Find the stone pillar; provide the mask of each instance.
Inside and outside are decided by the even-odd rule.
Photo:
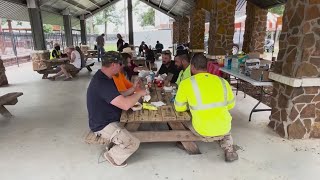
[[[46,63],[44,63],[44,60],[49,60],[50,58],[50,51],[48,50],[35,50],[37,51],[33,51],[31,54],[32,61],[33,65],[33,69],[34,71],[38,71],[47,69]]]
[[[8,81],[5,73],[5,68],[3,64],[3,60],[1,59],[1,55],[0,58],[0,87],[3,86],[8,85]]]
[[[46,50],[45,40],[44,36],[42,19],[41,12],[39,5],[39,1],[37,0],[27,0],[27,4],[29,15],[30,22],[32,33],[33,40],[34,46],[34,50]]]
[[[189,19],[186,17],[182,17],[179,21],[179,44],[185,44],[189,42]]]
[[[236,0],[221,0],[216,3],[215,2],[213,8],[210,13],[209,39],[208,42],[208,54],[211,55],[224,55],[228,52],[229,53],[231,53],[232,46],[233,44],[234,28],[234,18],[235,14]]]
[[[269,126],[277,132],[280,136],[292,139],[311,138],[320,138],[320,18],[320,5],[318,2],[311,0],[302,1],[288,0],[286,6],[283,18],[283,26],[279,44],[280,49],[273,73],[270,74],[270,78],[275,80],[272,101],[272,109]]]
[[[81,45],[87,45],[87,40],[86,25],[86,21],[84,15],[81,15],[80,18],[80,23],[81,39]]]
[[[172,33],[173,40],[173,42],[172,40],[173,44],[178,44],[179,42],[179,21],[177,20],[176,19],[173,23],[173,28],[172,26],[173,30],[172,31],[173,35]]]
[[[254,52],[258,52],[263,55],[264,50],[264,46],[266,33],[267,19],[267,15],[268,11],[266,9],[262,9],[256,6],[252,3],[248,1],[247,2],[246,13],[247,15],[245,23],[245,26],[244,39],[242,51],[247,52],[245,53]]]
[[[194,8],[191,15],[190,26],[190,50],[194,52],[199,52],[204,51],[204,41],[205,23],[205,10],[201,9]]]
[[[68,47],[73,45],[73,38],[72,33],[71,18],[70,11],[68,8],[66,9],[62,12],[63,16],[63,20],[65,36],[66,40],[66,46]]]

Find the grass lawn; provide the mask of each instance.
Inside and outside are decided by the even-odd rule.
[[[104,47],[105,51],[117,51],[117,47],[116,44],[106,44]]]

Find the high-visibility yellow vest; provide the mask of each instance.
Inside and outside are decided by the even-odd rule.
[[[233,108],[235,104],[235,99],[231,87],[227,81],[217,76],[207,73],[199,73],[187,79],[183,80],[180,84],[176,95],[174,104],[177,112],[185,111],[189,108],[192,115],[192,124],[197,133],[203,136],[218,136],[227,134],[231,129],[231,124],[232,118],[229,112],[229,110]]]
[[[190,77],[191,77],[191,73],[190,64],[185,70],[181,70],[179,74],[177,81],[176,79],[176,83],[179,87],[179,85],[181,81]]]
[[[55,50],[56,51],[58,56],[61,57],[61,53],[59,49],[59,51],[54,49],[53,49],[50,54],[50,59],[54,59],[55,57],[52,56],[53,51]]]

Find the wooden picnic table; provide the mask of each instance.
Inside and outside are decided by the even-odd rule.
[[[23,95],[23,93],[21,92],[11,92],[13,93],[9,93],[2,96],[0,96],[0,115],[1,113],[4,117],[8,118],[12,117],[12,114],[3,106],[6,105],[15,105],[18,101],[18,97]]]
[[[98,51],[96,50],[87,50],[86,54],[84,54],[85,58],[85,60],[88,60],[88,58],[97,58],[98,54]]]
[[[58,58],[47,60],[43,60],[43,61],[46,65],[47,68],[46,69],[37,71],[39,74],[43,74],[43,75],[42,79],[46,79],[47,78],[49,74],[54,74],[60,71],[57,67],[63,64],[66,64],[70,61],[69,58],[65,57],[67,58],[59,58],[58,60]]]
[[[190,112],[176,112],[174,106],[173,102],[171,102],[172,96],[170,92],[164,92],[162,88],[159,88],[154,86],[150,90],[151,99],[150,102],[161,101],[167,105],[159,107],[156,111],[147,110],[131,111],[133,110],[122,111],[122,113],[120,121],[123,126],[142,142],[180,142],[186,151],[190,154],[199,154],[200,150],[194,141],[202,141],[203,138],[195,135],[188,129],[186,123],[191,122],[191,116]],[[145,123],[150,123],[152,127],[156,127],[156,130],[139,131],[139,127]],[[164,124],[168,126],[168,130],[158,130],[157,125]]]

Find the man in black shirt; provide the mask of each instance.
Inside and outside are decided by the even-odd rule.
[[[175,83],[179,75],[179,71],[180,72],[175,65],[175,62],[171,60],[171,54],[170,50],[164,50],[166,51],[162,51],[162,64],[159,70],[158,74],[165,74],[169,75],[169,73],[173,75],[171,80],[170,81],[171,83]]]
[[[102,58],[102,68],[96,72],[91,81],[87,91],[87,106],[89,117],[89,127],[96,135],[107,139],[114,144],[111,148],[104,153],[105,158],[113,165],[119,167],[124,167],[127,165],[125,161],[130,156],[139,148],[140,141],[129,133],[127,130],[120,127],[119,123],[122,110],[127,110],[136,104],[140,98],[146,94],[146,90],[139,90],[131,96],[123,97],[118,91],[112,77],[120,71],[122,61],[122,57],[118,52],[112,51],[108,51]]]
[[[161,44],[158,40],[157,43],[155,47],[157,51],[157,53],[162,53],[163,47],[164,49],[163,44]]]

